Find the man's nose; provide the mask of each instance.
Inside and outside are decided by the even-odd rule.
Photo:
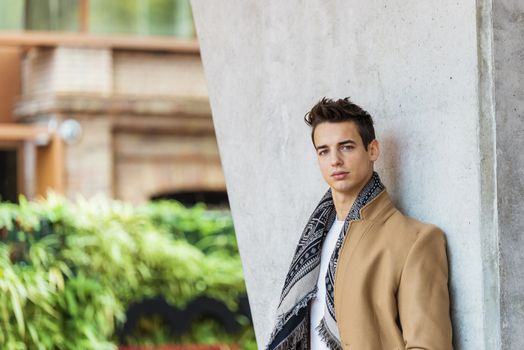
[[[337,166],[342,164],[342,160],[338,152],[332,152],[330,161],[332,166]]]

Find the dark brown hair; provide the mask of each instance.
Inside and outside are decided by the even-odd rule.
[[[314,146],[314,133],[316,126],[322,123],[327,122],[333,123],[350,121],[356,124],[365,148],[367,150],[369,143],[375,139],[375,133],[372,118],[370,114],[359,106],[355,104],[347,97],[342,99],[334,100],[324,97],[316,104],[312,108],[309,112],[305,114],[304,119],[307,124],[312,127],[311,136]]]

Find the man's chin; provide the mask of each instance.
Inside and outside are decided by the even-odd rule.
[[[350,194],[354,191],[354,186],[349,185],[351,184],[346,184],[336,183],[330,186],[333,192],[337,192],[343,194],[349,195]]]

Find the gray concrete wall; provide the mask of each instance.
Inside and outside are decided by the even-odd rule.
[[[524,349],[524,255],[521,250],[524,245],[524,182],[523,178],[524,162],[524,21],[524,3],[520,0],[494,0],[493,5],[495,90],[497,142],[497,182],[500,244],[501,310],[503,349]]]
[[[322,96],[339,97],[350,96],[374,116],[382,153],[376,167],[396,203],[406,214],[438,225],[447,233],[455,349],[491,349],[499,347],[499,301],[496,205],[492,52],[491,1],[427,1],[405,0],[360,2],[354,1],[256,1],[192,0],[218,141],[237,233],[259,346],[265,345],[273,325],[279,294],[298,238],[309,215],[326,188],[318,171],[308,129],[302,119],[305,112]]]

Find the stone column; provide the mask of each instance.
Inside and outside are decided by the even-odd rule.
[[[374,116],[378,138],[382,146],[382,155],[376,167],[398,207],[407,215],[438,225],[446,232],[450,265],[450,285],[455,349],[514,349],[522,347],[523,294],[521,284],[524,259],[518,244],[522,241],[522,153],[522,91],[523,12],[518,0],[499,0],[422,2],[413,0],[373,1],[286,1],[213,1],[193,0],[192,2],[208,85],[213,116],[253,314],[259,348],[265,346],[273,324],[280,291],[298,238],[309,215],[326,188],[318,171],[308,129],[303,122],[303,114],[323,96],[338,97],[350,96]]]
[[[493,43],[495,105],[494,110],[496,125],[496,179],[499,241],[500,273],[500,312],[502,349],[524,349],[524,256],[522,248],[524,244],[524,183],[523,179],[524,167],[524,16],[524,3],[520,0],[493,0],[493,11],[494,45]]]

